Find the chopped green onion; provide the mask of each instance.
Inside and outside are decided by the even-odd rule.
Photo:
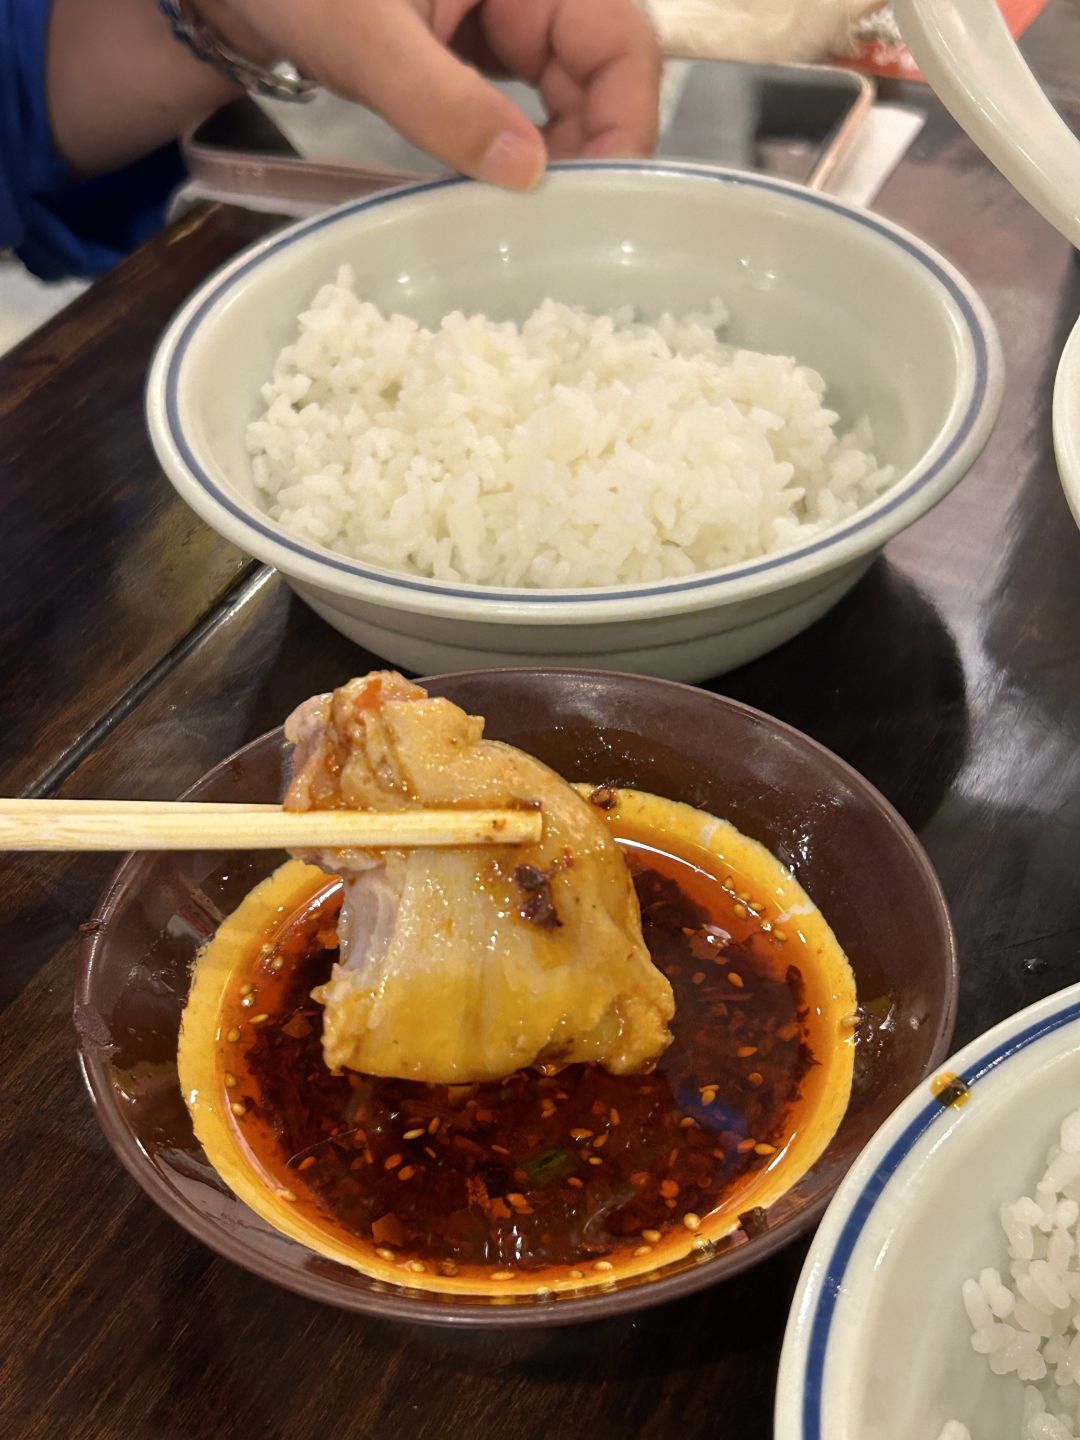
[[[559,1179],[577,1167],[575,1157],[563,1147],[552,1147],[523,1162],[522,1167],[533,1183],[540,1186],[547,1185]]]

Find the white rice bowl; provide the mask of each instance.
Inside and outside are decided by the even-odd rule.
[[[872,1138],[842,1182],[814,1238],[792,1304],[779,1370],[774,1429],[776,1440],[1026,1440],[1071,1440],[1080,1430],[1080,983],[1007,1018],[957,1052],[908,1096]]]
[[[351,269],[344,265],[299,318],[298,338],[280,353],[246,437],[257,489],[269,515],[295,536],[375,566],[438,580],[517,587],[582,588],[685,576],[790,548],[863,508],[895,482],[895,471],[877,462],[867,421],[839,434],[822,375],[791,358],[736,348],[720,339],[727,312],[718,300],[704,312],[642,324],[628,307],[600,315],[546,299],[520,325],[452,312],[432,331],[397,313],[389,317],[356,294]]]
[[[1025,1383],[1022,1421],[1016,1440],[1074,1440],[1080,1433],[1080,1112],[1075,1110],[1062,1121],[1058,1141],[1048,1152],[1046,1167],[1032,1193],[1001,1204],[999,1212],[1002,1236],[998,1254],[988,1253],[986,1266],[963,1284],[961,1295],[970,1325],[972,1350],[987,1358],[990,1372]],[[952,1420],[943,1427],[938,1440],[979,1440],[961,1420]]]

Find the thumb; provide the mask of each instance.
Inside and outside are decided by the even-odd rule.
[[[314,56],[310,62],[315,77],[339,93],[373,108],[407,139],[448,166],[472,177],[514,190],[528,190],[540,180],[548,160],[543,136],[514,103],[439,42],[410,3],[365,4],[352,10],[352,22],[344,35],[324,35],[333,59]]]

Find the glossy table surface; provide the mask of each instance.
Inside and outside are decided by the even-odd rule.
[[[770,1435],[776,1369],[786,1312],[805,1249],[797,1246],[743,1277],[661,1309],[574,1329],[507,1335],[406,1328],[337,1313],[282,1292],[219,1259],[164,1218],[122,1170],[97,1129],[76,1061],[70,1006],[79,930],[114,862],[110,856],[0,857],[0,1264],[0,1434],[16,1440],[201,1440],[205,1437],[546,1440]],[[1080,309],[1080,270],[1069,247],[1016,197],[922,89],[902,96],[929,109],[928,125],[879,197],[877,208],[923,235],[963,268],[985,297],[1003,336],[1009,379],[1000,425],[976,468],[945,503],[897,540],[846,600],[810,632],[712,687],[783,717],[847,758],[884,791],[919,833],[940,874],[955,917],[963,965],[958,1041],[1080,976],[1080,539],[1056,480],[1050,433],[1051,386],[1058,353]],[[278,578],[214,537],[182,506],[157,470],[142,426],[141,385],[154,340],[171,311],[207,271],[274,222],[228,208],[190,215],[0,362],[0,613],[2,625],[0,792],[172,798],[224,755],[279,721],[296,700],[365,669],[371,661],[301,606]],[[1031,31],[1027,47],[1075,121],[1063,89],[1080,71],[1080,0],[1058,0]]]

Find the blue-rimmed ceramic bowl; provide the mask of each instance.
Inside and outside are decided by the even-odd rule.
[[[1033,1192],[1065,1115],[1076,1108],[1080,1094],[1080,984],[1027,1008],[963,1048],[904,1101],[869,1143],[836,1193],[812,1244],[790,1314],[779,1375],[774,1440],[935,1440],[947,1420],[960,1420],[978,1440],[1011,1440],[1021,1432],[1022,1384],[991,1375],[985,1357],[974,1353],[960,1286],[988,1265],[1006,1274],[1008,1258],[997,1214],[1000,1204]]]
[[[197,291],[170,325],[157,351],[146,391],[149,428],[161,464],[183,498],[220,534],[281,571],[296,591],[334,626],[382,656],[415,671],[500,664],[584,664],[699,680],[766,652],[818,618],[852,586],[885,543],[939,501],[965,473],[988,438],[1001,400],[1002,364],[994,327],[976,294],[952,266],[909,233],[869,213],[793,184],[715,168],[645,162],[595,162],[556,167],[534,194],[520,197],[454,178],[365,198],[276,234],[238,257]],[[346,261],[364,297],[432,325],[451,309],[481,310],[496,318],[521,318],[547,296],[601,310],[630,302],[645,318],[698,308],[719,295],[732,311],[731,339],[754,348],[793,354],[827,377],[829,402],[847,423],[868,415],[878,456],[895,464],[902,477],[893,489],[857,515],[790,552],[680,580],[581,591],[506,590],[437,582],[377,569],[291,537],[263,513],[255,496],[244,434],[278,351],[294,336],[297,314]]]

